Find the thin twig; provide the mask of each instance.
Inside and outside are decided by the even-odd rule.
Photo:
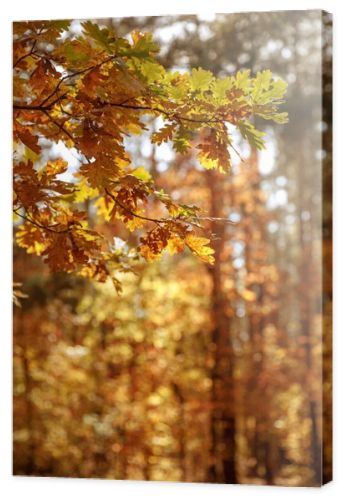
[[[34,42],[29,52],[18,58],[16,62],[14,63],[13,68],[17,68],[15,67],[23,60],[31,55],[32,55],[33,52],[35,48],[37,41],[38,40],[34,40]]]
[[[58,234],[61,233],[65,233],[69,231],[70,230],[66,229],[59,231],[51,228],[55,226],[45,226],[32,219],[28,215],[24,215],[18,212],[18,209],[13,209],[13,212],[24,220],[25,220],[30,223],[41,229]],[[57,227],[60,224],[56,224]]]
[[[75,142],[75,140],[71,134],[62,126],[64,125],[59,124],[56,120],[52,118],[48,112],[48,111],[45,110],[44,112],[52,122],[53,123],[64,133],[69,137],[72,142]]]
[[[109,106],[123,108],[128,109],[149,111],[158,113],[163,114],[172,120],[178,120],[187,121],[195,123],[221,123],[224,121],[221,119],[199,118],[188,117],[183,115],[178,115],[177,113],[168,111],[160,108],[142,105],[131,105],[122,103],[106,102],[102,106]]]
[[[241,155],[237,149],[231,144],[230,145],[230,146],[240,159],[243,162],[245,162],[245,160]]]
[[[186,121],[194,123],[214,124],[223,123],[223,119],[214,119],[206,117],[202,118],[196,118],[180,115],[174,112],[167,111],[161,108],[141,105],[129,105],[121,103],[106,102],[97,107],[104,107],[108,106],[141,111],[147,111],[162,114],[168,117],[169,119],[179,121]],[[45,100],[42,104],[34,105],[14,105],[13,109],[21,110],[34,111],[39,111],[46,112],[51,109],[54,104],[62,99],[66,94],[63,96],[61,96],[51,103],[47,105],[44,105]]]
[[[147,221],[157,223],[157,224],[166,223],[172,221],[172,219],[159,219],[142,216],[143,215],[138,214],[125,206],[106,188],[105,189],[106,194],[114,201],[115,205],[116,204],[120,207],[125,211],[134,217]]]
[[[54,94],[58,91],[60,87],[64,82],[66,80],[85,73],[94,69],[98,68],[111,61],[119,57],[118,55],[114,55],[110,57],[99,63],[95,65],[90,66],[86,68],[67,75],[66,75],[60,79],[58,83],[52,92],[41,102],[41,106],[44,106]]]
[[[22,110],[35,111],[35,110],[44,112],[50,110],[56,103],[61,101],[65,96],[66,98],[67,93],[58,96],[58,97],[48,105],[46,106],[42,106],[41,104],[35,105],[25,105],[15,104],[13,105],[13,109]]]

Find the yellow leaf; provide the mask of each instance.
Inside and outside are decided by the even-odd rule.
[[[213,256],[214,250],[208,246],[210,242],[209,238],[200,237],[189,234],[185,239],[186,244],[192,252],[194,254],[201,258],[205,263],[213,264],[215,260]]]
[[[110,209],[107,205],[104,197],[101,197],[95,201],[94,205],[97,210],[97,215],[105,219],[106,222],[110,221]]]
[[[68,167],[68,162],[65,161],[59,158],[60,159],[58,159],[54,161],[48,161],[46,165],[41,169],[38,172],[38,176],[41,180],[44,175],[53,176],[60,174],[66,171]]]
[[[217,169],[218,167],[218,160],[209,158],[207,155],[201,154],[197,156],[198,157],[200,164],[207,170]]]
[[[82,178],[81,182],[78,183],[74,198],[77,203],[82,202],[83,202],[88,199],[95,198],[98,194],[98,190],[89,186],[86,180],[87,179]]]
[[[30,161],[34,163],[39,159],[39,155],[37,154],[31,149],[25,146],[23,157],[23,159],[27,162],[28,162]]]
[[[132,232],[139,228],[143,227],[143,226],[145,222],[144,220],[138,217],[134,217],[131,219],[127,220],[125,224],[128,229]],[[140,215],[139,213],[138,215]]]
[[[141,245],[139,249],[140,253],[145,259],[148,262],[153,262],[160,259],[161,255],[160,253],[154,253],[151,248],[147,245]]]
[[[131,171],[131,175],[135,176],[137,178],[146,182],[152,179],[152,178],[149,172],[143,167],[137,167],[137,168]]]
[[[45,234],[41,229],[36,226],[29,223],[25,223],[19,227],[16,236],[16,241],[19,246],[26,249],[27,253],[32,254],[41,255],[46,249],[49,242],[45,240]]]
[[[184,240],[181,239],[178,235],[172,234],[168,241],[167,248],[171,256],[172,255],[182,252],[184,248]]]

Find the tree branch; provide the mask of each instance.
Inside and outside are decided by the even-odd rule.
[[[44,230],[58,234],[61,233],[65,233],[69,231],[70,230],[66,229],[60,231],[53,229],[52,228],[60,224],[58,224],[51,226],[45,226],[32,219],[28,215],[24,215],[18,212],[18,209],[13,209],[13,212],[18,216],[37,227]]]
[[[86,68],[67,75],[61,78],[53,91],[41,102],[41,106],[44,106],[49,100],[59,89],[62,84],[68,79],[85,73],[94,69],[98,68],[111,61],[119,57],[118,55],[114,55],[110,57],[99,63],[95,65],[90,66]]]
[[[189,117],[182,115],[177,114],[179,113],[167,111],[161,108],[142,105],[134,105],[122,103],[106,102],[102,105],[105,106],[110,105],[108,106],[123,108],[128,109],[150,111],[155,112],[163,114],[172,120],[187,121],[195,123],[223,123],[223,119],[203,118],[197,118]]]
[[[61,124],[51,117],[47,110],[44,110],[44,112],[47,116],[52,122],[53,123],[64,133],[68,136],[73,143],[75,142],[75,139],[73,137]]]
[[[157,223],[155,224],[166,223],[172,220],[173,219],[159,219],[142,216],[143,215],[138,214],[125,206],[106,188],[105,189],[106,194],[114,201],[115,205],[116,204],[125,211],[134,217],[147,221]]]
[[[32,55],[33,52],[35,48],[37,42],[36,38],[29,52],[18,58],[16,62],[14,63],[13,68],[13,69],[23,60],[31,55]]]
[[[210,118],[197,118],[189,117],[173,112],[167,111],[161,108],[142,105],[131,105],[122,103],[106,102],[97,107],[104,107],[108,106],[143,111],[155,112],[167,116],[170,120],[185,121],[196,123],[213,124],[224,123],[223,119],[219,118],[214,119]],[[21,110],[34,111],[39,111],[46,112],[52,108],[55,103],[62,99],[67,95],[65,93],[64,96],[60,96],[54,101],[48,105],[44,105],[45,100],[41,104],[35,105],[14,105],[13,109]]]
[[[40,111],[44,112],[50,110],[56,103],[60,101],[65,97],[66,97],[67,93],[66,93],[59,96],[58,97],[48,105],[46,106],[42,106],[42,103],[37,105],[25,105],[15,104],[13,105],[13,109],[22,110],[35,111]]]

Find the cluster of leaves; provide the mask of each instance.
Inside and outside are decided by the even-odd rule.
[[[130,40],[118,37],[116,33],[89,21],[82,23],[82,33],[77,35],[70,30],[70,21],[15,22],[14,29],[14,100],[13,111],[14,127],[14,209],[16,216],[26,221],[17,228],[17,243],[31,253],[42,255],[53,271],[74,272],[103,281],[116,269],[123,269],[129,265],[129,258],[138,259],[140,255],[150,262],[159,258],[166,249],[171,253],[181,252],[186,247],[209,264],[213,264],[213,251],[209,246],[210,240],[202,234],[202,218],[198,207],[175,203],[167,193],[157,189],[150,175],[144,168],[134,165],[125,145],[125,137],[144,133],[148,119],[161,119],[162,127],[151,135],[152,144],[170,142],[177,153],[184,154],[194,149],[203,168],[227,172],[230,168],[230,150],[233,146],[229,130],[233,125],[253,147],[264,148],[263,135],[249,120],[255,115],[281,123],[287,120],[286,113],[278,112],[287,85],[281,80],[274,80],[270,71],[259,72],[253,79],[248,70],[220,79],[200,68],[192,70],[191,74],[167,71],[155,58],[160,49],[149,33],[133,32]],[[143,230],[136,248],[119,251],[114,248],[103,234],[90,227],[87,206],[96,208],[105,221],[121,220],[129,231]],[[72,173],[69,165],[60,158],[44,162],[43,147],[54,142],[74,150],[80,159],[80,167]],[[155,217],[149,212],[154,202],[162,207],[162,216]]]

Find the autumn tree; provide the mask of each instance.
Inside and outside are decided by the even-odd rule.
[[[201,481],[289,485],[317,485],[331,478],[331,216],[331,31],[322,29],[322,13],[294,11],[221,15],[208,19],[193,15],[103,19],[92,22],[16,23],[14,29],[15,206],[14,283],[14,474],[125,479]],[[256,114],[255,85],[271,91],[272,81],[264,67],[290,83],[285,101],[291,120],[285,127]],[[244,120],[267,133],[266,150],[260,152],[240,133]],[[224,151],[215,142],[225,129],[228,136],[229,167],[224,166]],[[140,37],[147,50],[133,53]],[[324,68],[323,89],[318,75],[321,61]],[[123,291],[116,298],[112,284]],[[241,108],[247,103],[251,105],[242,117]],[[142,30],[152,32],[156,44]],[[237,110],[234,121],[227,118]]]
[[[149,33],[132,32],[131,40],[119,37],[115,31],[88,21],[82,23],[82,32],[78,35],[72,30],[70,21],[39,21],[14,23],[13,121],[14,145],[14,213],[18,222],[16,240],[29,253],[41,255],[52,271],[72,272],[102,281],[111,276],[117,289],[122,288],[115,271],[127,271],[132,268],[132,263],[142,257],[150,262],[159,258],[165,250],[175,254],[186,248],[211,265],[214,260],[209,237],[204,229],[205,216],[198,206],[176,203],[169,194],[157,188],[150,174],[140,165],[135,165],[125,139],[146,132],[150,118],[159,122],[159,129],[151,133],[151,140],[155,145],[170,141],[175,151],[184,154],[193,149],[202,168],[228,172],[230,168],[230,151],[233,147],[232,130],[237,129],[253,147],[264,148],[263,134],[252,125],[253,116],[284,123],[287,119],[286,113],[277,111],[287,87],[281,79],[274,80],[270,71],[262,71],[252,78],[248,70],[219,79],[209,71],[197,68],[188,73],[166,71],[156,58],[159,48]],[[136,244],[121,251],[114,246],[113,239],[92,227],[89,214],[96,211],[106,221],[120,220],[129,231],[137,234]],[[76,155],[78,166],[73,168],[63,157],[67,150]],[[54,143],[57,147],[56,159],[47,159],[47,150]],[[151,213],[153,202],[162,206],[158,216]]]

